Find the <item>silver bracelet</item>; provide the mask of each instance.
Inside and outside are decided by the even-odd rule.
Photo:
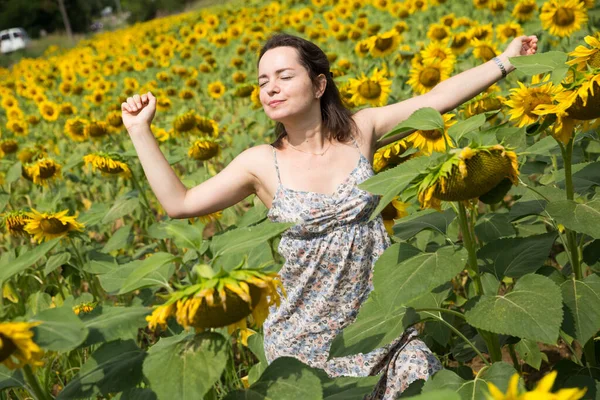
[[[507,74],[506,70],[503,64],[497,56],[495,57],[493,57],[493,59],[497,65],[498,65],[501,70],[502,74],[502,78],[505,78]]]

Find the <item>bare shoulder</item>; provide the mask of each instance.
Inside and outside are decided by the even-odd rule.
[[[243,151],[236,157],[239,161],[252,176],[254,181],[254,186],[257,190],[261,186],[265,178],[265,174],[268,174],[273,163],[273,153],[272,146],[268,144],[261,144],[249,148]]]

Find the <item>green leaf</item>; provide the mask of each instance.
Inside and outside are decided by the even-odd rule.
[[[46,276],[62,265],[67,263],[71,259],[71,254],[68,252],[63,252],[58,254],[51,256],[48,260],[44,268],[44,276]]]
[[[320,378],[312,369],[293,357],[279,357],[272,362],[263,373],[258,381],[252,385],[245,391],[237,391],[229,393],[225,398],[227,400],[246,399],[275,400],[283,399],[290,400],[319,400],[323,399],[323,395]]]
[[[508,214],[511,221],[517,220],[525,216],[532,215],[546,215],[544,211],[547,203],[546,197],[552,202],[559,201],[566,199],[566,191],[554,187],[546,186],[539,186],[534,189],[541,194],[536,193],[532,190],[526,191],[523,197],[514,204]]]
[[[365,395],[368,395],[372,393],[375,386],[381,377],[382,376],[352,377],[341,376],[327,380],[322,380],[323,396],[323,400],[346,400],[363,399]]]
[[[564,68],[567,60],[567,54],[559,51],[549,51],[547,52],[539,53],[525,57],[510,57],[509,60],[518,70],[528,75],[535,75],[553,71],[558,68]]]
[[[563,225],[567,228],[573,231],[586,234],[595,239],[600,239],[600,229],[597,228],[600,226],[600,200],[593,200],[585,204],[578,203],[571,200],[563,200],[547,204],[546,211],[559,223]]]
[[[6,173],[5,179],[4,179],[6,184],[9,185],[13,183],[21,177],[22,165],[20,161],[18,161],[10,167]]]
[[[527,364],[531,366],[537,370],[539,370],[541,365],[542,359],[547,356],[539,349],[537,342],[530,340],[526,339],[522,339],[516,344],[515,349],[516,351]]]
[[[5,389],[12,388],[25,387],[26,384],[23,377],[22,373],[20,369],[15,370],[11,370],[2,364],[0,364],[0,391]]]
[[[477,237],[484,242],[487,243],[502,237],[511,236],[516,234],[516,232],[509,220],[507,214],[487,213],[482,216],[478,221],[474,229]]]
[[[258,246],[265,246],[268,240],[280,234],[296,223],[275,223],[268,221],[254,226],[235,229],[213,237],[211,247],[214,255],[220,255],[251,251],[253,249]]]
[[[443,370],[439,371],[426,381],[423,390],[423,394],[445,389],[457,392],[462,400],[468,400],[479,399],[484,400],[489,392],[488,389],[488,383],[493,383],[497,388],[503,392],[507,391],[510,379],[517,371],[510,365],[504,362],[496,362],[489,367],[485,366],[480,369],[474,380],[467,381],[459,376],[451,370]],[[520,389],[523,390],[524,386],[520,378]]]
[[[86,228],[99,224],[107,213],[108,207],[105,203],[94,203],[88,210],[82,213],[78,221],[85,224]]]
[[[382,196],[378,205],[371,215],[369,221],[375,219],[381,212],[392,200],[396,196],[432,162],[431,157],[416,157],[397,166],[388,170],[382,172],[364,181],[358,185],[358,188]]]
[[[140,203],[139,199],[136,197],[131,198],[124,198],[118,199],[115,203],[104,216],[102,220],[102,224],[107,224],[127,215],[130,215],[139,207]]]
[[[0,212],[4,212],[5,209],[7,204],[10,198],[10,195],[7,193],[0,193]]]
[[[506,276],[516,278],[534,272],[544,264],[556,239],[556,232],[552,232],[544,234],[522,237],[498,239],[490,242],[477,251],[477,258],[485,262],[481,270],[494,274],[500,281]]]
[[[379,140],[380,141],[388,137],[415,129],[416,130],[438,130],[436,129],[445,130],[445,124],[442,115],[436,110],[430,107],[424,107],[415,111],[405,120],[392,129],[391,131],[382,136]]]
[[[175,221],[170,221],[164,224],[164,230],[169,236],[174,238],[175,244],[180,248],[193,249],[199,252],[202,246],[204,225],[200,224],[189,224],[186,220],[182,221],[174,220]]]
[[[574,318],[575,326],[575,338],[579,341],[582,346],[592,337],[597,333],[600,328],[600,276],[593,274],[586,277],[583,281],[572,278],[564,282],[561,286],[561,290],[564,302]]]
[[[110,238],[106,243],[102,249],[102,252],[107,253],[127,247],[127,241],[131,231],[132,226],[131,224],[127,224],[118,229]]]
[[[382,303],[380,294],[375,291],[372,291],[366,301],[362,304],[356,320],[342,330],[334,339],[331,345],[329,359],[334,358],[347,356],[360,353],[367,353],[377,348],[385,345],[391,342],[401,335],[407,327],[416,322],[410,315],[406,315],[406,307],[400,306],[392,306]]]
[[[79,346],[87,337],[88,331],[82,322],[74,313],[72,309],[65,307],[59,308],[52,308],[44,310],[33,317],[30,321],[42,321],[41,324],[33,328],[35,336],[34,341],[41,347],[47,350],[65,352],[73,349]]]
[[[126,390],[119,394],[113,399],[117,400],[157,400],[156,394],[152,390],[148,388],[132,388],[127,390]]]
[[[377,260],[373,275],[373,284],[375,289],[381,297],[381,302],[386,305],[401,306],[430,291],[434,288],[448,281],[464,269],[467,257],[466,250],[454,251],[450,246],[440,248],[436,253],[422,253],[398,264],[388,257]],[[389,248],[383,253],[388,252]]]
[[[126,280],[135,270],[141,266],[142,262],[141,260],[136,260],[126,264],[120,265],[114,270],[108,273],[103,274],[99,276],[101,286],[109,293],[115,293],[121,290]],[[168,281],[171,275],[174,273],[175,269],[173,264],[168,263],[163,265],[157,270],[149,274],[135,284],[136,288],[128,288],[134,290],[144,287],[148,287],[159,286],[164,287],[168,286]]]
[[[137,339],[138,329],[146,326],[145,316],[149,314],[150,310],[145,307],[135,307],[137,306],[123,307],[99,306],[94,311],[99,310],[94,315],[82,317],[85,327],[89,330],[89,334],[85,342],[85,346],[103,342],[108,342],[119,339]]]
[[[501,143],[506,147],[513,148],[516,150],[520,150],[526,146],[526,134],[525,127],[520,128],[512,126],[504,126],[496,131],[496,137],[497,141]]]
[[[170,253],[161,252],[157,252],[143,260],[127,277],[124,281],[120,290],[119,289],[119,294],[123,294],[149,285],[145,280],[160,270],[170,270],[171,265],[174,270],[174,266],[172,263],[176,257]],[[152,287],[154,284],[150,284]]]
[[[181,400],[202,399],[203,397],[220,377],[227,363],[228,355],[227,344],[224,337],[214,332],[206,332],[193,336],[176,337],[160,345],[166,339],[160,339],[157,345],[150,347],[148,355],[143,364],[143,371],[150,384],[152,390],[156,393],[159,400],[177,399]]]
[[[547,136],[526,149],[522,154],[535,155],[548,155],[550,151],[558,146],[558,142],[551,136]]]
[[[84,364],[79,372],[60,393],[56,400],[70,399],[95,398],[98,393],[106,397],[110,393],[116,393],[136,386],[142,379],[142,366],[146,353],[135,344],[134,340],[116,341],[102,344]]]
[[[486,330],[495,333],[510,335],[550,344],[556,344],[563,316],[562,309],[562,298],[559,287],[550,279],[540,275],[530,274],[524,276],[518,280],[512,291],[504,295],[489,296],[484,294],[475,305],[465,313],[467,322],[477,328]]]
[[[42,311],[50,308],[52,304],[52,297],[48,293],[42,292],[33,292],[27,299],[27,307],[26,316],[31,317],[37,314]]]
[[[457,144],[463,136],[468,133],[474,131],[478,129],[485,124],[486,120],[486,116],[483,114],[478,114],[465,120],[459,121],[448,129],[448,134]]]
[[[31,250],[23,252],[20,256],[13,260],[3,259],[2,265],[0,265],[0,283],[23,271],[34,264],[59,243],[60,238],[57,238],[38,245]]]
[[[584,193],[593,186],[600,186],[600,162],[594,162],[592,163],[585,163],[572,165],[572,180],[574,191],[578,193]],[[557,178],[557,183],[561,188],[565,188],[564,172],[564,168],[556,172]],[[580,165],[580,170],[575,168]]]
[[[445,235],[449,225],[455,219],[456,215],[454,211],[450,208],[442,212],[432,209],[428,209],[414,213],[397,221],[393,228],[394,236],[406,241],[423,230],[430,229]]]

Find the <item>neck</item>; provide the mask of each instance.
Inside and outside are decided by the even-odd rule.
[[[312,110],[308,114],[303,114],[300,119],[293,121],[287,121],[283,122],[284,127],[287,135],[287,141],[293,146],[309,152],[316,153],[322,152],[329,144],[329,136],[323,126],[321,116],[320,107],[317,103],[316,111]]]

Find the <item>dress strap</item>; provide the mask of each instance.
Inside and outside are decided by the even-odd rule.
[[[271,146],[272,148],[273,153],[274,161],[275,168],[277,173],[278,183],[281,184],[281,182],[279,170],[277,160],[276,151],[274,146]]]

